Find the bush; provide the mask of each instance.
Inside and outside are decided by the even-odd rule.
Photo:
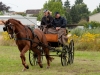
[[[79,26],[84,26],[84,24],[87,24],[87,21],[83,19],[79,21],[81,22],[78,23]]]
[[[72,29],[71,32],[72,35],[80,36],[87,31],[85,29],[75,28],[76,29]]]
[[[89,28],[90,25],[92,29],[98,27],[100,27],[100,23],[95,21],[90,21],[92,22],[88,22],[84,24],[85,29],[86,28]]]
[[[16,46],[14,39],[10,39],[8,33],[6,32],[2,32],[2,36],[0,36],[1,37],[0,40],[0,45],[7,46]]]
[[[76,28],[71,30],[71,34],[74,35],[78,36],[82,36],[83,34],[88,32],[94,34],[99,34],[100,32],[100,27],[98,27],[94,29],[83,28],[85,29]]]
[[[86,51],[84,50],[91,51],[100,51],[100,28],[95,28],[97,29],[85,29],[83,30],[79,29],[75,29],[70,32],[73,34],[71,38],[72,39],[74,40],[75,44],[74,48],[75,46],[75,50],[81,50]]]

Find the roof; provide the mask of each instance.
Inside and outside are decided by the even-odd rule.
[[[95,13],[97,14],[94,14],[88,17],[96,16],[94,15],[100,15],[100,13]]]
[[[37,14],[42,10],[40,9],[35,9],[31,10],[26,10],[26,14]]]

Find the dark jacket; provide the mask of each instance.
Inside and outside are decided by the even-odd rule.
[[[60,18],[55,18],[52,23],[53,27],[57,28],[56,27],[66,28],[67,22],[65,18],[63,17],[58,17]]]
[[[49,15],[49,16],[46,17],[46,16],[43,17],[41,21],[41,25],[52,25],[53,17]]]

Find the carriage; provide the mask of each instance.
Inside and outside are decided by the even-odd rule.
[[[6,22],[2,21],[4,23],[5,27],[2,29],[5,31],[7,31],[10,36],[11,40],[12,38],[15,39],[17,45],[20,52],[20,57],[22,61],[22,64],[24,67],[23,71],[29,68],[29,67],[26,63],[25,53],[29,50],[29,61],[32,66],[37,64],[38,63],[40,67],[40,68],[44,68],[43,67],[41,60],[43,60],[43,56],[46,56],[47,64],[47,68],[51,67],[50,66],[50,60],[51,62],[53,58],[49,56],[57,56],[61,58],[61,62],[62,66],[69,65],[67,64],[72,64],[74,60],[74,41],[71,39],[68,45],[65,45],[58,42],[58,35],[56,34],[44,34],[41,30],[37,29],[32,30],[32,29],[23,25],[20,21],[13,19],[8,19]],[[56,55],[49,55],[49,50],[53,52],[56,52]],[[57,50],[57,46],[58,47],[62,47],[61,51],[59,48]],[[16,39],[15,37],[16,35]]]
[[[68,38],[69,42],[70,43],[66,42],[69,44],[65,45],[61,44],[58,42],[58,38],[57,34],[45,34],[47,40],[49,45],[48,47],[51,53],[52,52],[56,52],[56,55],[53,54],[49,56],[56,56],[61,58],[61,65],[64,66],[69,65],[67,64],[72,64],[74,61],[74,43],[73,39],[71,39],[69,40]],[[29,61],[32,66],[36,65],[37,63],[37,58],[38,60],[37,56],[33,51],[29,50]],[[43,51],[41,47],[39,47],[39,49],[41,52],[41,57],[42,55],[41,60],[43,60],[43,55],[44,57]]]

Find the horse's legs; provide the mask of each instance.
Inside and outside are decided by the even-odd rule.
[[[45,55],[47,62],[47,66],[48,64],[47,68],[51,67],[50,66],[50,61],[51,61],[55,58],[50,57],[49,54],[49,49],[47,47],[43,47],[43,48]]]
[[[24,70],[29,68],[30,67],[26,64],[25,59],[26,61],[25,54],[29,49],[29,47],[27,45],[21,50],[20,57],[22,61],[23,67],[24,65]]]
[[[41,51],[36,48],[33,48],[32,51],[35,52],[38,56],[38,63],[40,67],[40,68],[44,68],[43,67],[41,60]]]

